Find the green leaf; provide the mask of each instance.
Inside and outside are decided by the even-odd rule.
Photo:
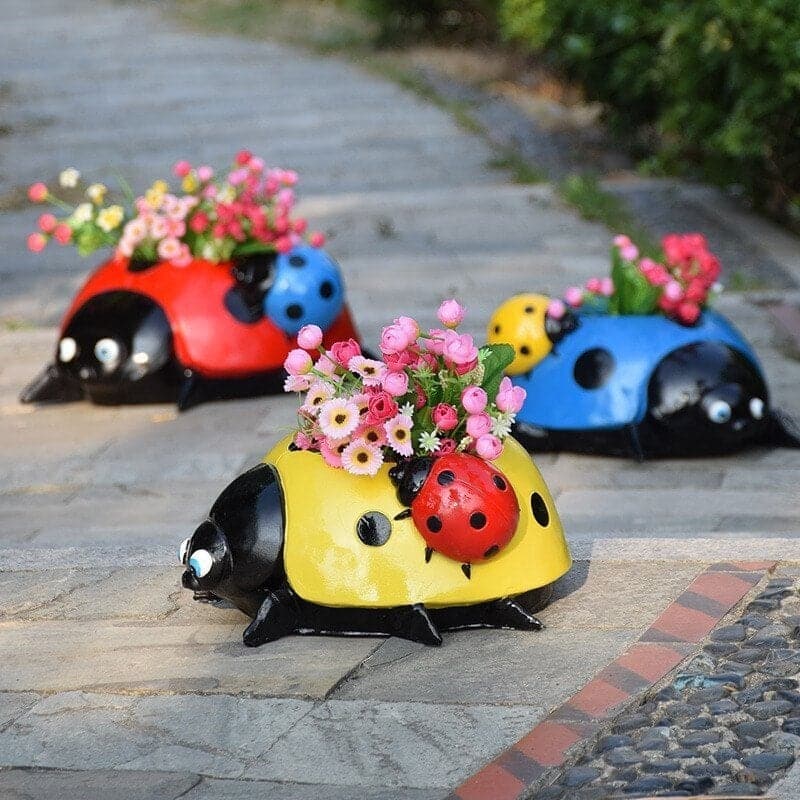
[[[484,376],[481,385],[491,400],[495,399],[506,368],[513,362],[515,355],[515,349],[510,344],[489,344],[481,348],[486,354],[483,360]]]

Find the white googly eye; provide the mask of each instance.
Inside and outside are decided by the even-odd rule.
[[[119,345],[115,340],[108,338],[103,338],[96,343],[94,349],[94,354],[98,361],[105,365],[111,364],[119,359],[120,351]]]
[[[146,365],[149,361],[149,355],[145,352],[136,352],[132,357],[132,361],[136,364],[142,366]]]
[[[59,361],[66,362],[72,361],[77,354],[77,344],[73,338],[69,337],[64,337],[59,344]]]
[[[764,414],[765,405],[763,400],[759,398],[752,398],[749,404],[750,413],[754,419],[759,420],[763,418]]]
[[[732,412],[730,405],[726,402],[721,400],[716,400],[710,404],[707,413],[709,419],[713,422],[719,424],[723,424],[731,420]]]
[[[179,558],[181,563],[185,563],[189,545],[190,539],[188,538],[183,540],[179,547]]]
[[[196,551],[189,557],[188,564],[198,578],[203,577],[209,573],[213,565],[213,559],[210,553],[206,549],[201,549]]]

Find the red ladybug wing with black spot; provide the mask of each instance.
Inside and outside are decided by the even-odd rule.
[[[461,563],[470,563],[491,557],[510,541],[518,525],[520,510],[514,490],[503,474],[483,459],[468,454],[456,453],[437,458],[426,481],[411,505],[413,521],[430,548]]]
[[[181,365],[212,379],[240,378],[281,368],[288,352],[296,346],[296,339],[285,334],[266,316],[254,322],[241,322],[225,308],[225,295],[235,284],[229,263],[214,264],[203,260],[194,260],[186,267],[176,267],[164,261],[140,271],[128,270],[128,259],[115,257],[104,264],[92,274],[77,295],[62,322],[62,332],[79,308],[95,295],[118,290],[127,290],[150,297],[162,307],[172,328],[175,354]],[[337,319],[325,334],[324,343],[326,347],[341,339],[358,338],[346,305]]]

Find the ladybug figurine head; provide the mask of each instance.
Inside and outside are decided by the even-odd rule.
[[[410,506],[414,499],[418,495],[431,471],[434,461],[433,457],[418,457],[404,460],[390,469],[389,476],[395,485],[398,498],[403,505]]]

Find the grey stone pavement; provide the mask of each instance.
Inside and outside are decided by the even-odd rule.
[[[0,223],[0,653],[0,797],[103,797],[122,788],[128,798],[226,798],[428,800],[438,798],[513,742],[627,647],[709,562],[724,559],[800,561],[798,527],[799,452],[758,451],[727,459],[646,464],[562,455],[537,459],[555,496],[577,563],[542,616],[548,627],[543,633],[473,632],[450,635],[441,649],[428,649],[398,640],[293,637],[253,651],[241,645],[242,615],[195,604],[179,586],[176,550],[229,480],[261,456],[293,422],[293,397],[208,404],[178,417],[172,407],[104,408],[81,404],[36,409],[16,403],[18,390],[51,355],[59,316],[92,264],[65,248],[34,257],[23,246],[36,214],[29,208],[3,213]],[[242,145],[301,174],[304,212],[331,235],[330,249],[344,267],[351,305],[366,340],[374,342],[384,321],[403,311],[432,325],[439,300],[454,295],[468,302],[470,332],[482,337],[484,322],[497,303],[518,290],[552,291],[606,270],[610,233],[561,206],[549,186],[519,187],[486,166],[493,151],[439,110],[347,63],[308,55],[275,44],[189,34],[159,14],[158,5],[82,0],[4,0],[0,30],[0,197],[73,164],[94,179],[119,164],[141,189],[181,157],[223,165]],[[732,293],[721,304],[760,352],[778,404],[800,416],[800,362],[790,359],[764,308]],[[788,237],[745,215],[735,223],[753,236],[800,281],[797,254]]]

